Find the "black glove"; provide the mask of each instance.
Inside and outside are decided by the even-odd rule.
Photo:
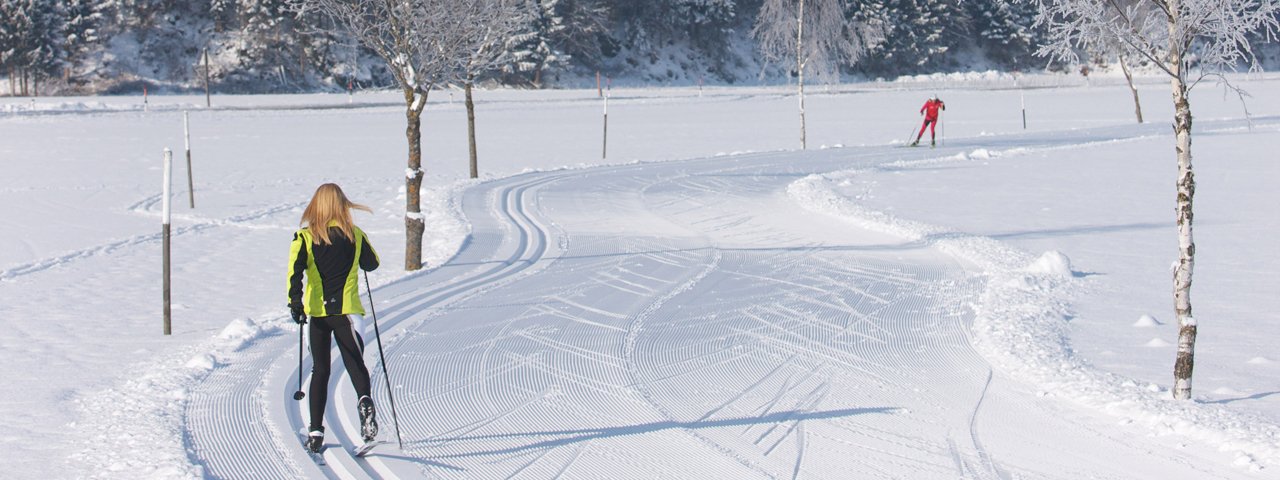
[[[302,305],[298,303],[292,303],[287,306],[290,308],[291,317],[298,325],[303,325],[307,323],[307,317],[305,313]]]

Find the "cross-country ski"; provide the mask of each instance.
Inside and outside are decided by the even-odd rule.
[[[353,449],[352,454],[357,457],[363,457],[373,451],[377,447],[388,443],[390,442],[374,440],[372,441],[367,441],[357,446]]]

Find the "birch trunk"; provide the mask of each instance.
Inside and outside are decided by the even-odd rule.
[[[425,227],[424,220],[421,214],[420,191],[423,179],[421,141],[421,113],[426,103],[427,92],[418,93],[414,88],[403,88],[407,107],[406,112],[407,123],[406,134],[409,149],[408,168],[406,175],[406,210],[405,219],[406,235],[405,268],[408,272],[422,269],[422,239]]]
[[[802,150],[807,149],[806,136],[805,107],[804,84],[805,57],[803,52],[804,48],[803,40],[805,0],[800,0],[798,9],[797,24],[796,58],[797,62],[799,110],[800,118],[800,138]]]
[[[478,177],[478,162],[477,147],[475,129],[475,114],[472,91],[473,89],[473,82],[469,79],[464,85],[465,97],[465,103],[467,111],[469,151],[470,157],[470,178],[474,179]]]
[[[1127,64],[1127,58],[1122,55],[1119,59],[1120,65],[1132,94],[1134,101],[1136,118],[1139,124],[1144,123],[1138,92],[1134,84],[1131,71]]]
[[[1177,40],[1180,36],[1177,25],[1181,7],[1180,0],[1168,0],[1168,5],[1171,45],[1169,59],[1173,72],[1171,84],[1175,109],[1174,127],[1178,165],[1176,208],[1179,250],[1179,257],[1173,277],[1175,311],[1179,326],[1178,347],[1174,370],[1174,384],[1173,395],[1175,399],[1184,400],[1191,398],[1195,340],[1198,326],[1192,314],[1191,291],[1195,249],[1193,237],[1193,202],[1195,187],[1191,150],[1192,119],[1187,89],[1183,47]]]

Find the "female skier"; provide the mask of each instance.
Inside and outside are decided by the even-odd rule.
[[[310,384],[310,414],[309,433],[304,445],[309,451],[320,452],[324,444],[323,414],[326,406],[330,367],[331,338],[335,340],[358,398],[357,410],[361,420],[361,433],[366,442],[373,441],[378,431],[374,405],[370,395],[370,376],[363,359],[363,341],[358,327],[348,315],[364,315],[364,310],[360,300],[356,267],[370,272],[378,267],[379,261],[364,232],[354,225],[351,214],[352,208],[372,212],[368,207],[350,202],[337,184],[327,183],[318,188],[302,216],[300,224],[302,228],[295,233],[290,248],[288,287],[289,306],[293,320],[301,326],[311,317],[309,335],[313,365],[313,372]]]

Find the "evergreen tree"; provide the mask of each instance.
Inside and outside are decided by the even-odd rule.
[[[209,16],[213,23],[215,31],[220,32],[233,28],[233,23],[237,13],[236,0],[210,0],[209,7]]]
[[[915,73],[948,67],[948,54],[964,43],[968,22],[967,12],[958,3],[942,0],[870,0],[853,6],[851,14],[856,18],[869,20],[879,18],[886,25],[885,40],[871,53],[871,60],[867,62],[869,70],[881,73]]]
[[[57,0],[27,0],[27,4],[30,12],[31,27],[26,44],[26,67],[34,76],[47,77],[57,75],[62,64],[63,50],[62,30],[65,23],[62,15],[62,11],[58,6]]]
[[[69,68],[75,68],[86,56],[92,49],[99,45],[102,38],[100,34],[100,25],[103,20],[101,0],[66,0],[64,7],[65,22],[63,27],[65,58]]]
[[[1040,45],[1042,35],[1034,26],[1037,11],[1035,5],[1024,2],[1014,2],[995,0],[965,2],[969,7],[969,14],[972,19],[977,46],[991,59],[1005,66],[1017,66],[1020,58],[1025,66],[1029,58]]]
[[[539,89],[543,86],[545,73],[562,71],[570,67],[570,61],[576,56],[581,58],[580,62],[589,64],[600,58],[600,48],[597,36],[604,31],[603,22],[607,11],[595,2],[588,0],[528,0],[523,10],[523,26],[511,37],[506,46],[507,58],[501,71],[509,77],[514,74],[530,74],[528,82]]]
[[[0,4],[0,11],[4,20],[0,32],[0,60],[10,75],[11,93],[24,95],[37,94],[39,81],[56,73],[61,64],[62,50],[61,29],[64,23],[59,9],[53,0],[3,0]]]
[[[265,80],[268,85],[274,85],[287,90],[293,82],[291,77],[300,77],[305,74],[305,54],[300,44],[300,35],[296,32],[292,14],[284,0],[238,0],[239,29],[244,43],[237,53],[241,63],[240,74],[232,78],[250,84],[259,84]]]

